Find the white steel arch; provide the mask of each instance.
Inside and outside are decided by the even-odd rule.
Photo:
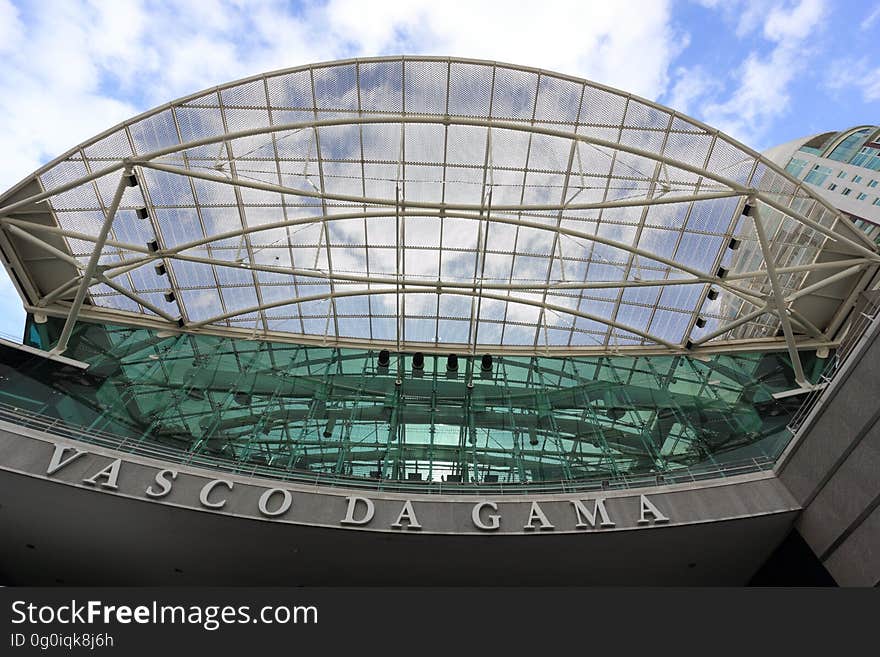
[[[0,198],[2,240],[30,311],[68,317],[56,352],[63,352],[78,315],[100,308],[120,321],[163,321],[172,329],[236,334],[247,324],[254,334],[347,346],[393,342],[406,348],[554,352],[604,345],[606,352],[681,353],[744,344],[788,349],[801,382],[798,347],[835,346],[835,331],[858,289],[880,262],[876,248],[824,201],[761,156],[717,131],[655,103],[568,76],[510,65],[470,60],[401,57],[336,62],[267,74],[195,94],[130,120],[63,155]],[[70,277],[46,282],[17,255],[25,243],[69,267]],[[841,286],[850,285],[829,317],[809,304],[811,294]],[[43,212],[53,221],[34,221]]]

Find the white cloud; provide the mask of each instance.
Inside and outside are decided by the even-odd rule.
[[[880,17],[880,3],[871,11],[872,12],[865,17],[860,24],[860,30],[865,31],[869,30],[877,21]]]
[[[500,10],[497,3],[452,0],[446,3],[417,0],[411,2],[332,0],[325,5],[306,3],[294,12],[281,0],[245,3],[232,0],[204,0],[180,3],[165,0],[73,1],[47,0],[20,13],[8,0],[0,0],[0,48],[6,48],[9,60],[0,72],[0,84],[7,91],[0,103],[0,147],[19,154],[17,161],[0,165],[0,189],[15,182],[41,163],[105,128],[149,107],[223,82],[266,71],[335,58],[404,52],[438,54],[508,61],[579,75],[655,99],[667,90],[670,64],[687,42],[687,36],[672,26],[668,1],[651,1],[601,4],[550,0],[537,13],[532,3],[513,1]]]
[[[872,66],[867,57],[854,61],[850,59],[833,61],[830,66],[824,84],[829,89],[836,90],[854,87],[860,91],[864,101],[868,102],[880,100],[880,67]]]
[[[711,74],[700,65],[690,67],[678,67],[674,73],[675,81],[668,95],[666,102],[669,106],[680,112],[687,114],[697,105],[698,101],[711,97],[722,90],[723,86],[716,75]]]
[[[804,69],[809,53],[808,41],[821,23],[827,9],[823,0],[802,0],[794,5],[757,3],[764,9],[764,20],[761,31],[762,37],[773,44],[767,55],[756,49],[749,53],[737,73],[735,86],[727,99],[707,101],[702,105],[700,115],[710,124],[748,144],[759,148],[763,146],[762,140],[774,121],[787,114],[790,108],[790,85]],[[753,11],[755,4],[745,3],[748,13]],[[724,6],[729,10],[734,2]]]
[[[519,0],[507,3],[452,0],[448,2],[413,0],[409,2],[334,0],[325,3],[307,2],[294,6],[282,0],[186,0],[46,0],[17,7],[8,0],[0,0],[0,50],[5,60],[0,72],[0,149],[16,155],[0,163],[0,190],[10,187],[46,161],[107,128],[146,109],[217,84],[266,71],[345,57],[403,53],[472,57],[523,64],[585,77],[653,99],[667,92],[671,64],[687,43],[687,35],[673,25],[669,0],[635,0],[625,3],[587,3],[574,0],[549,0],[539,5]]]

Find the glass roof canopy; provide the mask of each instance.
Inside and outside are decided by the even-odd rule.
[[[845,310],[879,260],[876,249],[830,206],[761,156],[715,130],[649,101],[576,78],[503,64],[454,59],[397,57],[335,62],[271,73],[204,91],[141,115],[70,151],[0,198],[1,238],[29,312],[68,318],[55,352],[62,353],[78,316],[173,330],[346,348],[383,347],[398,351],[521,354],[667,354],[738,349],[789,349],[832,347]],[[829,304],[808,303],[818,295]],[[797,380],[806,381],[796,362]]]

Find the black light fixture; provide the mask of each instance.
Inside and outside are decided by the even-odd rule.
[[[135,187],[139,185],[138,179],[136,175],[132,173],[126,177],[126,183],[127,187]]]
[[[728,268],[721,266],[723,267],[719,267],[716,273],[717,277],[722,279],[726,277],[729,272]]]
[[[696,321],[695,322],[695,326],[699,328],[703,328],[706,324],[707,322],[705,318],[701,317],[697,317]]]
[[[750,204],[746,203],[743,208],[742,213],[743,216],[750,216],[751,210],[752,212],[752,207]]]
[[[167,270],[163,262],[159,264],[157,264],[154,268],[156,275],[161,276],[163,276],[167,274]]]
[[[328,420],[323,431],[323,437],[328,438],[332,437],[335,426],[336,418],[331,416]]]
[[[483,354],[481,361],[481,371],[486,372],[491,372],[493,365],[493,357],[489,354]]]
[[[167,302],[171,303],[176,301],[176,297],[174,292],[172,291],[168,291],[164,293],[164,297]]]
[[[141,207],[136,209],[136,214],[139,219],[144,220],[148,219],[149,218],[149,214],[148,210],[144,207]]]
[[[616,421],[622,418],[626,414],[626,410],[620,407],[609,407],[606,411],[606,415],[611,419]]]
[[[192,400],[202,401],[206,398],[204,392],[196,388],[192,388],[187,391],[187,394]]]
[[[421,352],[417,352],[413,355],[412,362],[412,369],[415,371],[420,371],[424,370],[424,354]]]
[[[158,251],[159,249],[159,245],[157,240],[155,239],[154,239],[147,242],[146,245],[149,251],[154,253]]]
[[[388,349],[384,349],[379,352],[378,361],[378,366],[381,368],[388,368],[390,361],[390,353]]]
[[[529,427],[529,443],[533,446],[537,446],[539,442],[535,427]]]
[[[714,300],[718,298],[719,293],[717,289],[713,288],[710,288],[707,294],[707,298],[710,300]]]
[[[687,340],[685,344],[685,348],[688,350],[690,350],[692,349],[694,345],[692,341],[691,340]]]
[[[450,354],[447,358],[447,362],[446,366],[447,372],[453,373],[458,371],[458,358],[456,354]]]
[[[741,240],[732,237],[729,242],[727,247],[731,250],[737,250],[741,244]]]
[[[185,322],[183,318],[179,316],[176,322],[178,327],[182,328],[185,326]]]

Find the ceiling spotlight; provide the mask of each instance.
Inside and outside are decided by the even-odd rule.
[[[714,288],[710,288],[707,294],[707,298],[710,300],[714,300],[718,298],[719,294],[718,290]]]
[[[746,203],[743,208],[742,213],[743,216],[750,216],[751,210],[752,212],[752,207],[750,204]]]
[[[160,263],[161,264],[157,264],[154,268],[156,275],[161,276],[163,276],[167,274],[167,270],[164,264]]]
[[[720,278],[725,278],[729,272],[729,269],[724,267],[719,267],[716,273],[717,277]]]
[[[735,238],[731,238],[728,244],[728,248],[732,250],[737,250],[742,242],[739,239]]]
[[[493,365],[493,358],[490,354],[486,354],[482,356],[481,363],[481,371],[486,372],[491,372]]]
[[[620,407],[609,407],[606,411],[606,416],[615,421],[620,419],[626,414],[626,410]]]
[[[149,218],[149,214],[146,208],[145,207],[141,207],[136,209],[136,214],[139,219],[144,220],[148,219]]]
[[[172,291],[168,291],[164,293],[164,297],[167,302],[171,303],[176,301],[176,297],[174,292]]]
[[[126,177],[126,183],[127,187],[135,187],[139,185],[138,180],[136,175],[132,173]]]
[[[147,242],[146,245],[149,251],[154,253],[159,251],[159,247],[158,240],[154,239]]]
[[[386,349],[384,349],[379,352],[378,359],[378,366],[381,368],[388,368],[390,361],[390,352]]]
[[[707,322],[705,318],[701,317],[697,317],[695,324],[696,327],[701,328],[705,327],[705,326]]]
[[[420,371],[424,369],[424,356],[422,352],[417,352],[413,355],[412,362],[412,369]]]
[[[458,358],[456,354],[450,354],[447,359],[446,370],[451,373],[457,372],[458,368]]]

